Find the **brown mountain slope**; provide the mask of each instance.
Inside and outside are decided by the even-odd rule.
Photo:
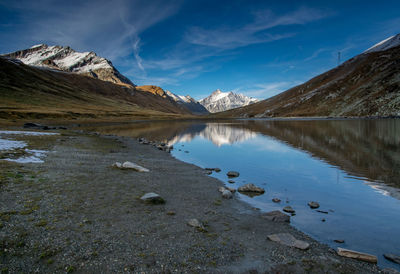
[[[366,54],[361,54],[349,60],[338,67],[316,77],[301,85],[297,86],[269,99],[244,107],[217,114],[216,117],[283,117],[328,116],[340,117],[349,116],[400,116],[400,46],[385,51],[373,52]]]
[[[179,117],[190,114],[184,110],[171,100],[167,100],[159,96],[132,88],[125,87],[108,82],[76,74],[28,66],[14,60],[0,58],[0,118],[7,119],[52,117],[56,118],[63,117],[67,118],[86,117],[110,117],[121,116],[142,118],[167,116],[172,117]]]
[[[160,96],[164,98],[166,98],[168,97],[165,91],[160,87],[153,85],[144,85],[142,86],[137,86],[136,89],[146,92],[152,93],[152,94]]]

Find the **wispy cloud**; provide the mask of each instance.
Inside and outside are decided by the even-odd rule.
[[[250,88],[243,88],[238,91],[240,91],[248,96],[264,99],[274,96],[300,83],[292,82],[288,82],[283,81],[281,82],[273,82],[267,83],[253,84],[255,85],[248,87]]]
[[[23,32],[27,43],[40,42],[63,45],[68,45],[79,50],[93,50],[107,58],[113,60],[132,54],[136,59],[138,66],[143,68],[140,56],[140,34],[147,29],[176,13],[179,8],[179,1],[161,1],[117,0],[113,1],[101,0],[93,2],[88,0],[78,1],[72,0],[67,3],[51,0],[45,0],[31,1],[24,0],[17,2],[10,1],[4,5],[8,8],[20,13],[22,20],[26,22]]]
[[[229,27],[223,27],[215,29],[206,29],[199,27],[194,27],[190,28],[185,37],[188,42],[193,44],[218,48],[225,49],[232,49],[249,45],[270,42],[294,36],[296,34],[291,32],[275,34],[269,33],[267,31],[275,27],[293,25],[300,25],[321,19],[329,15],[327,13],[316,9],[306,8],[301,8],[293,12],[280,16],[275,15],[269,10],[255,13],[253,22],[235,28]]]

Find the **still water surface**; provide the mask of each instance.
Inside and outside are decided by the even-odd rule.
[[[335,248],[342,247],[377,255],[380,267],[392,267],[400,270],[400,266],[388,261],[383,257],[383,253],[392,253],[400,255],[400,119],[378,120],[240,120],[225,122],[148,122],[109,126],[95,129],[100,132],[163,141],[175,147],[171,155],[181,160],[203,167],[218,167],[223,171],[210,175],[235,188],[247,183],[253,183],[266,189],[266,194],[254,197],[237,194],[239,198],[264,211],[280,210],[288,204],[296,210],[296,215],[291,218],[291,224],[314,238]],[[229,183],[225,173],[230,170],[240,171],[240,176],[234,179],[235,183]],[[306,204],[310,201],[317,201],[320,205],[319,210],[329,212],[325,214],[311,209]],[[345,239],[345,244],[335,244],[334,239]],[[274,203],[270,200],[275,197],[282,199],[281,203]]]

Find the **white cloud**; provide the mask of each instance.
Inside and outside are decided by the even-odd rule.
[[[11,2],[4,5],[20,14],[22,20],[26,22],[22,31],[27,43],[34,43],[43,42],[51,44],[68,45],[77,50],[84,51],[94,51],[100,55],[112,60],[131,55],[135,56],[138,66],[143,68],[140,56],[140,34],[147,29],[176,13],[180,7],[178,2],[157,0],[153,1],[125,0],[117,0],[111,1],[107,0],[89,1],[91,0],[61,2],[52,0],[25,1]]]
[[[190,43],[198,45],[206,46],[224,49],[233,49],[253,44],[264,43],[283,39],[296,35],[293,33],[283,33],[275,34],[267,33],[266,31],[278,26],[299,25],[318,20],[327,16],[328,14],[316,9],[306,8],[300,8],[300,9],[282,16],[276,16],[269,10],[256,13],[253,22],[236,28],[228,27],[223,27],[216,29],[209,29],[209,30],[198,27],[192,27],[186,34],[186,40]]]

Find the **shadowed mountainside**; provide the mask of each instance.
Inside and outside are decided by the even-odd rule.
[[[77,74],[25,65],[18,61],[4,58],[0,58],[0,118],[8,119],[29,118],[70,118],[87,117],[91,118],[108,117],[130,117],[135,118],[170,117],[182,117],[182,115],[190,115],[189,111],[178,106],[175,102],[147,92],[123,86]]]
[[[400,116],[400,45],[384,51],[379,51],[360,54],[337,67],[312,79],[305,83],[290,89],[269,99],[247,106],[214,115],[215,117],[304,117],[331,116],[335,117],[354,116]]]

